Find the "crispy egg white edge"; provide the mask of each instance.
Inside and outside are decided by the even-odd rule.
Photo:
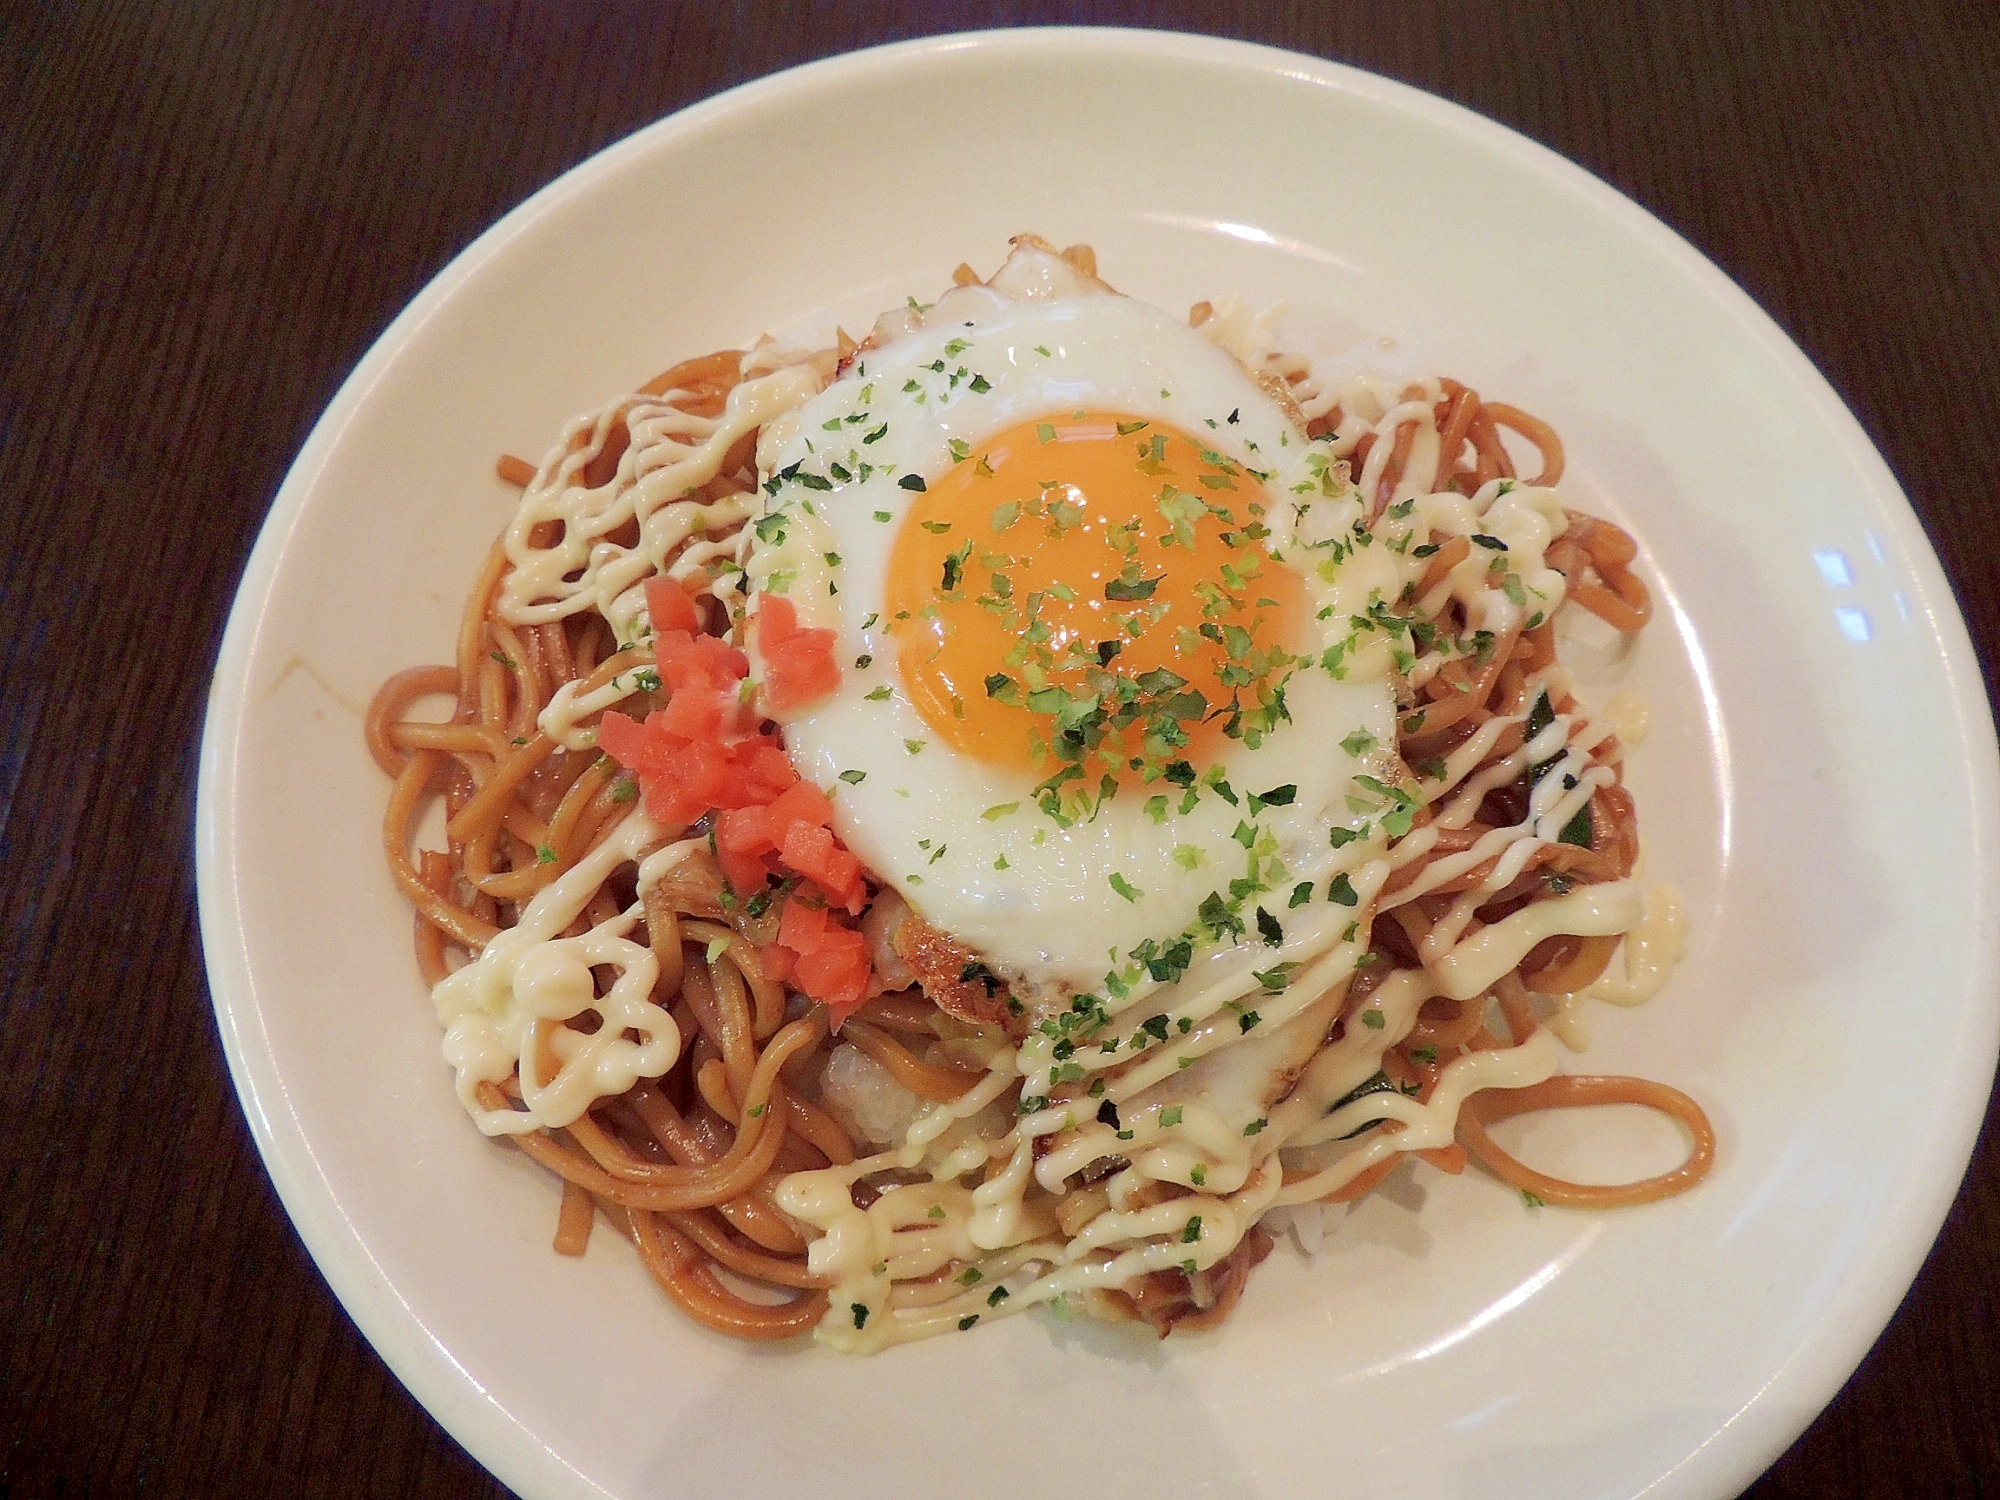
[[[788,517],[783,542],[753,545],[748,569],[757,587],[783,571],[803,623],[836,629],[842,686],[785,723],[786,745],[801,773],[835,795],[840,838],[927,919],[1011,975],[1088,986],[1142,939],[1169,939],[1194,925],[1201,900],[1244,872],[1245,850],[1230,837],[1247,812],[1206,791],[1193,810],[1156,825],[1143,810],[1148,796],[1179,789],[1127,787],[1092,820],[1061,829],[1033,804],[1034,777],[970,760],[940,744],[902,690],[895,643],[882,616],[891,547],[916,494],[897,482],[910,473],[933,481],[953,466],[952,438],[974,449],[1002,430],[1037,418],[1084,408],[1168,422],[1248,467],[1266,471],[1274,546],[1282,550],[1298,517],[1295,487],[1319,488],[1308,457],[1318,451],[1229,355],[1160,310],[1124,297],[1100,295],[1021,303],[984,322],[924,328],[864,354],[853,371],[802,407],[767,467],[824,475],[830,461],[878,466],[869,478],[818,490],[784,483],[766,506]],[[1294,784],[1295,803],[1260,813],[1292,880],[1323,878],[1340,865],[1327,834],[1360,821],[1344,804],[1351,777],[1372,767],[1339,744],[1356,728],[1392,744],[1394,702],[1382,679],[1337,681],[1310,665],[1295,672],[1286,690],[1292,721],[1271,732],[1255,752],[1234,741],[1221,763],[1238,794]],[[1345,632],[1345,615],[1366,606],[1366,577],[1320,578],[1311,553],[1298,558],[1310,608],[1336,607],[1319,646]],[[1171,858],[1175,844],[1201,849],[1206,863],[1188,872]],[[1143,894],[1127,901],[1109,883],[1114,872]],[[870,703],[864,695],[886,684],[889,699]],[[841,782],[841,771],[864,771],[860,784]],[[889,429],[870,444],[859,439],[886,422]],[[987,818],[985,812],[1012,802],[1014,813]],[[969,389],[975,374],[991,384],[984,394]]]

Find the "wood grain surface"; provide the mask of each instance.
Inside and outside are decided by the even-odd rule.
[[[194,908],[192,830],[196,748],[207,683],[231,594],[267,505],[318,412],[400,306],[491,220],[566,168],[637,127],[723,88],[818,56],[926,32],[1046,22],[1118,23],[1232,34],[1349,62],[1419,85],[1513,126],[1603,176],[1682,232],[1752,294],[1826,372],[1900,476],[1954,583],[1991,684],[2000,623],[2000,10],[1989,1],[1824,5],[1679,3],[1039,4],[466,3],[462,0],[241,0],[160,5],[3,0],[0,20],[0,1035],[0,1493],[13,1496],[479,1496],[503,1493],[399,1387],[329,1294],[278,1206],[231,1088],[205,986]],[[2000,1495],[2000,1149],[1990,1117],[1967,1183],[1904,1307],[1831,1407],[1748,1494],[1775,1497]]]

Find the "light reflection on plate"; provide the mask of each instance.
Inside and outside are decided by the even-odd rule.
[[[1850,417],[1790,342],[1711,266],[1627,200],[1536,146],[1434,98],[1327,63],[1221,41],[1146,33],[1021,31],[924,42],[836,59],[724,94],[614,146],[511,213],[436,280],[357,368],[299,456],[248,568],[220,660],[204,749],[198,835],[203,928],[219,1021],[245,1107],[282,1198],[333,1288],[400,1378],[482,1462],[527,1497],[920,1492],[1271,1495],[1379,1492],[1386,1473],[1401,1496],[1732,1495],[1800,1431],[1853,1367],[1912,1277],[1959,1180],[1990,1078],[1995,1048],[1994,736],[1961,621],[1905,501]],[[476,1134],[456,1108],[408,945],[409,918],[375,851],[385,785],[362,749],[354,708],[394,668],[444,656],[472,568],[508,512],[492,457],[542,448],[562,420],[688,355],[771,331],[822,336],[943,286],[960,259],[990,270],[1020,230],[1094,245],[1112,283],[1171,309],[1231,292],[1285,304],[1295,340],[1332,358],[1444,371],[1553,420],[1570,448],[1573,500],[1631,525],[1669,602],[1621,686],[1651,699],[1654,730],[1633,765],[1651,876],[1681,887],[1693,925],[1687,962],[1651,1007],[1592,1013],[1588,1069],[1660,1076],[1702,1100],[1724,1143],[1715,1176],[1687,1198],[1601,1217],[1533,1209],[1489,1180],[1406,1175],[1346,1218],[1316,1263],[1281,1248],[1222,1333],[1157,1346],[1124,1331],[1028,1318],[868,1360],[735,1347],[686,1323],[608,1234],[578,1263],[548,1251],[555,1193],[536,1168]]]

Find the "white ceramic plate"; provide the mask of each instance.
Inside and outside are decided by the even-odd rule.
[[[358,367],[298,457],[250,561],[219,661],[202,761],[198,846],[204,939],[219,1022],[248,1116],[283,1200],[335,1292],[402,1380],[474,1455],[526,1496],[987,1494],[1731,1496],[1795,1437],[1849,1373],[1912,1277],[1960,1178],[1990,1078],[1996,1042],[1994,731],[1951,594],[1893,479],[1829,388],[1776,327],[1701,256],[1613,190],[1522,138],[1432,97],[1324,62],[1220,41],[1146,33],[1059,30],[940,39],[834,59],[727,93],[649,128],[566,175],[487,232],[415,301]],[[609,1234],[579,1263],[551,1254],[552,1185],[461,1116],[377,840],[385,784],[361,747],[359,713],[381,678],[411,661],[443,659],[473,567],[509,510],[493,456],[540,452],[562,421],[684,356],[771,331],[822,334],[943,286],[961,258],[990,270],[1018,230],[1093,244],[1114,284],[1173,309],[1229,291],[1290,305],[1289,328],[1310,347],[1438,368],[1554,420],[1570,445],[1573,497],[1625,520],[1644,540],[1663,607],[1627,682],[1652,700],[1656,724],[1635,765],[1652,875],[1684,891],[1693,925],[1688,959],[1653,1006],[1595,1016],[1591,1069],[1643,1071],[1695,1093],[1723,1140],[1714,1177],[1683,1199],[1607,1215],[1531,1209],[1489,1180],[1421,1175],[1355,1213],[1316,1264],[1281,1247],[1221,1334],[1164,1343],[1030,1317],[861,1362],[805,1347],[748,1351],[692,1327]],[[1642,1168],[1676,1147],[1631,1120],[1589,1148],[1560,1117],[1528,1129],[1543,1161]]]

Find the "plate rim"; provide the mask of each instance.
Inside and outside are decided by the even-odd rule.
[[[661,117],[580,160],[504,214],[454,256],[374,339],[312,427],[271,503],[236,588],[211,680],[200,750],[194,832],[200,930],[211,998],[231,1077],[267,1173],[315,1266],[370,1345],[423,1407],[474,1459],[515,1491],[613,1496],[545,1443],[458,1363],[382,1270],[318,1164],[268,1047],[238,912],[236,773],[252,660],[283,554],[331,451],[385,368],[414,340],[435,309],[542,217],[635,158],[765,106],[880,72],[934,66],[958,53],[982,53],[1019,64],[1047,51],[1093,48],[1124,61],[1173,60],[1235,69],[1327,87],[1471,138],[1582,197],[1692,277],[1780,367],[1855,468],[1872,476],[1867,511],[1885,526],[1930,624],[1972,805],[1966,827],[1979,909],[1991,910],[2000,881],[2000,747],[1966,622],[1937,555],[1904,489],[1849,407],[1801,348],[1742,287],[1682,235],[1606,180],[1511,127],[1420,88],[1334,60],[1206,33],[1066,25],[943,33],[846,52],[750,80]],[[1759,1389],[1694,1450],[1645,1486],[1648,1493],[1733,1494],[1788,1448],[1830,1402],[1886,1327],[1929,1252],[1969,1167],[2000,1051],[2000,924],[1987,922],[1970,933],[1960,1006],[1973,1046],[1957,1049],[1921,1142],[1926,1159],[1957,1163],[1957,1172],[1905,1179],[1893,1216],[1923,1232],[1874,1230],[1828,1305]]]

